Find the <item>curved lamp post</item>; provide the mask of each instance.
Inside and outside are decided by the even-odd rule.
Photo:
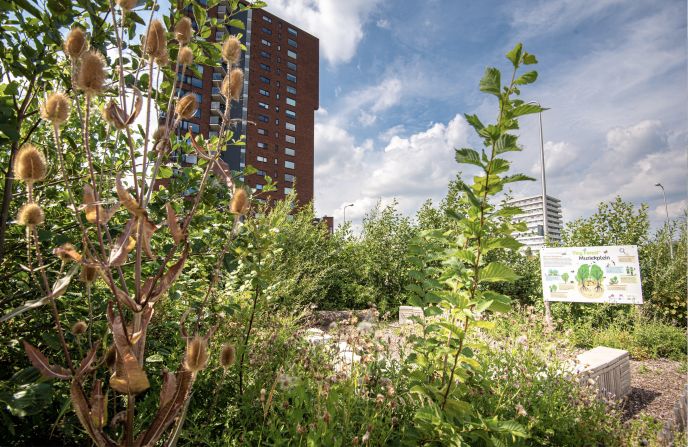
[[[654,186],[660,187],[662,191],[665,208],[667,233],[669,233],[669,219],[668,207],[666,197],[665,190],[662,184],[658,183]],[[668,243],[669,241],[670,255],[671,259],[673,260],[673,247],[671,235],[669,234],[669,238]]]
[[[350,204],[348,204],[343,207],[343,223],[346,224],[346,208],[348,207],[352,207],[355,205],[352,203]]]

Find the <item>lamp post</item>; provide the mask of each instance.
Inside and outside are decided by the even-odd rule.
[[[662,184],[658,183],[654,186],[660,187],[662,191],[663,195],[663,199],[665,207],[666,219],[667,234],[669,234],[669,218],[668,207],[666,197],[665,190]],[[673,247],[671,235],[669,235],[669,240],[670,256],[673,261]]]
[[[343,221],[345,225],[346,223],[346,208],[348,207],[352,207],[355,205],[352,203],[350,204],[348,204],[343,207]]]

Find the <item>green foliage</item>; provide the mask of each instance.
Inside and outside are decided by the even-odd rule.
[[[417,365],[412,372],[412,392],[416,395],[421,406],[416,413],[413,441],[419,445],[437,444],[448,445],[500,445],[517,442],[528,435],[517,421],[500,419],[489,408],[484,414],[472,404],[469,378],[485,370],[486,365],[476,358],[475,352],[487,352],[487,346],[469,336],[469,330],[477,328],[488,329],[494,324],[483,319],[489,313],[509,311],[510,299],[505,295],[486,289],[487,284],[513,281],[519,278],[508,266],[489,258],[491,252],[498,250],[513,250],[521,246],[509,235],[518,228],[501,216],[489,199],[503,190],[506,183],[523,180],[525,176],[507,176],[510,162],[497,156],[507,152],[519,150],[516,136],[508,132],[518,128],[516,117],[540,111],[540,107],[524,108],[522,100],[513,98],[520,93],[514,80],[527,54],[519,43],[507,56],[514,66],[511,82],[502,87],[499,69],[489,67],[480,83],[480,91],[499,97],[499,111],[496,123],[485,126],[475,116],[467,117],[483,141],[486,149],[481,153],[467,148],[456,150],[456,162],[480,167],[482,172],[470,186],[459,179],[456,184],[462,206],[446,214],[454,223],[442,229],[422,231],[410,248],[411,262],[416,268],[409,273],[414,282],[408,289],[414,294],[409,303],[422,307],[425,319],[422,323],[422,334],[412,338],[414,352],[409,359]]]

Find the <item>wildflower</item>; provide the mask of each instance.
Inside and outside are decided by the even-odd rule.
[[[40,206],[35,203],[28,203],[21,207],[18,213],[17,219],[18,223],[25,226],[34,227],[40,225],[44,222],[44,215],[43,211]]]
[[[167,52],[167,47],[164,26],[160,20],[154,19],[150,25],[146,36],[145,47],[146,53],[152,58],[158,58]]]
[[[330,413],[326,410],[325,410],[322,417],[323,421],[327,424],[329,424],[331,417]]]
[[[280,374],[277,379],[277,381],[282,389],[288,389],[294,386],[296,382],[296,378],[292,376],[284,374]]]
[[[75,336],[81,335],[82,334],[86,332],[88,326],[87,325],[84,321],[78,321],[73,325],[71,329],[71,333]]]
[[[338,328],[338,324],[334,321],[329,324],[328,329],[330,331],[336,331]]]
[[[68,34],[64,43],[64,50],[67,56],[74,61],[80,57],[88,48],[88,42],[86,39],[86,35],[84,31],[81,27],[73,27]]]
[[[521,404],[517,404],[516,407],[516,411],[518,416],[526,417],[528,414],[524,408]]]
[[[306,433],[307,429],[300,424],[297,424],[297,428],[296,429],[297,433],[301,435]]]
[[[528,340],[526,335],[521,335],[516,339],[516,343],[519,344],[523,345],[527,344]]]
[[[190,342],[187,342],[187,348],[184,360],[184,365],[187,370],[195,373],[205,368],[208,360],[207,343],[205,339],[199,336],[195,336]]]
[[[373,331],[374,329],[373,325],[370,322],[366,321],[361,321],[357,326],[357,330],[361,333],[368,333]]]
[[[197,106],[197,101],[195,95],[190,93],[180,99],[177,104],[175,110],[180,119],[188,119],[192,117],[196,112]]]
[[[590,386],[594,386],[596,382],[595,381],[593,378],[588,378],[587,383]]]
[[[189,17],[184,17],[175,25],[175,38],[181,45],[185,45],[189,43],[193,34],[192,22]]]
[[[370,426],[369,428],[365,433],[361,439],[361,440],[363,444],[367,444],[370,438]]]
[[[232,365],[236,358],[236,350],[234,346],[230,344],[225,344],[222,349],[220,358],[220,362],[223,367],[226,368]]]
[[[260,401],[261,403],[265,402],[266,396],[266,392],[267,392],[265,388],[261,388],[260,393]]]
[[[395,388],[391,385],[390,385],[386,387],[386,393],[388,397],[390,397],[394,396],[395,392]]]
[[[352,445],[354,446],[358,446],[360,442],[358,436],[355,436],[352,440]]]
[[[191,49],[187,46],[183,46],[179,51],[178,56],[178,63],[184,66],[190,66],[193,62],[193,53]]]
[[[237,188],[234,192],[230,205],[230,213],[237,215],[243,215],[247,214],[250,208],[250,202],[247,195],[245,188]]]
[[[60,125],[68,119],[70,112],[70,103],[68,97],[62,93],[58,92],[50,94],[41,109],[41,116],[44,120],[52,122],[55,125]]]
[[[31,144],[25,144],[18,152],[15,159],[13,167],[14,177],[28,184],[32,184],[36,182],[41,181],[45,178],[47,171],[47,166],[45,156]]]
[[[383,404],[385,399],[384,395],[380,394],[377,394],[376,399],[376,405],[379,406]]]
[[[105,79],[105,60],[102,54],[96,51],[90,51],[85,53],[81,56],[80,65],[76,82],[77,86],[89,96],[99,95],[103,90]]]
[[[223,44],[222,51],[222,56],[225,61],[230,65],[234,65],[238,62],[241,56],[241,43],[237,37],[233,35],[229,35]]]

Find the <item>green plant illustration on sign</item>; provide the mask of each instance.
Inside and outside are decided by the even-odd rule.
[[[582,264],[579,268],[576,277],[577,283],[578,281],[579,290],[584,297],[596,299],[601,298],[604,292],[604,288],[602,286],[602,282],[604,275],[602,268],[595,264],[590,265],[586,264]]]
[[[557,286],[555,285],[551,285],[550,288],[550,292],[556,292],[557,290]]]
[[[615,276],[611,278],[609,284],[611,285],[615,285],[619,283],[619,280],[617,276]]]
[[[565,283],[568,283],[569,275],[569,274],[565,272],[561,274],[562,281]]]

